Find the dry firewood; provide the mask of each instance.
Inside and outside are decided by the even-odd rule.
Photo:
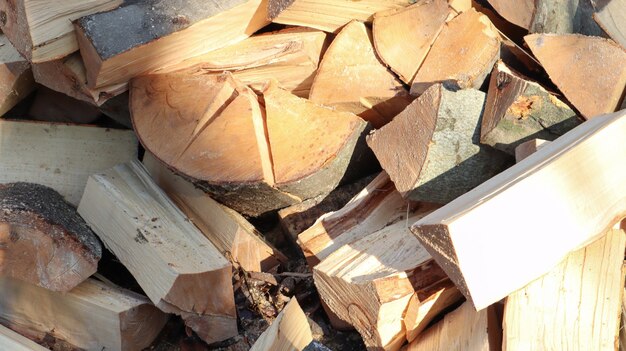
[[[281,262],[286,262],[287,258],[282,253],[266,242],[259,232],[242,216],[236,212],[216,202],[200,189],[196,188],[189,182],[170,171],[151,154],[147,151],[144,156],[143,163],[158,186],[165,191],[168,195],[224,256],[230,259],[248,272],[256,272],[267,271],[276,266]]]
[[[313,339],[309,323],[306,316],[300,307],[296,299],[292,298],[278,315],[269,328],[262,333],[250,350],[251,351],[302,351]]]
[[[48,186],[56,190],[69,202],[74,205],[78,205],[89,175],[109,168],[118,163],[137,158],[137,141],[134,132],[85,126],[0,120],[0,183],[5,183],[22,181],[36,183]]]
[[[294,25],[314,28],[330,32],[335,32],[354,19],[364,22],[371,22],[372,16],[377,12],[390,9],[406,7],[412,3],[408,0],[365,0],[361,1],[339,0],[268,0],[268,14],[270,19],[275,23]]]
[[[438,351],[461,350],[490,351],[502,349],[502,343],[501,336],[502,332],[498,322],[497,315],[493,308],[477,312],[472,308],[471,304],[466,302],[455,310],[445,315],[443,319],[425,331],[421,336],[406,347],[402,351]]]
[[[474,9],[470,9],[451,20],[444,28],[435,41],[413,81],[410,94],[421,95],[431,84],[440,82],[451,88],[479,88],[490,71],[499,56],[500,36],[496,29],[488,18]]]
[[[154,304],[165,312],[180,315],[187,325],[208,343],[224,340],[238,334],[232,284],[232,266],[213,244],[203,235],[152,180],[143,166],[137,161],[131,161],[90,177],[79,206],[78,211],[105,244],[129,270]]]
[[[597,117],[584,123],[542,148],[529,158],[503,172],[414,224],[413,231],[456,285],[479,311],[497,301],[549,271],[569,253],[597,239],[617,220],[626,215],[626,186],[618,175],[623,173],[623,162],[616,162],[626,155],[626,145],[622,136],[626,131],[626,111]],[[519,210],[522,206],[532,219],[519,220]],[[526,259],[528,252],[532,252],[533,260]],[[597,173],[599,169],[603,170],[602,176]]]
[[[56,191],[48,187],[31,183],[10,183],[0,185],[0,248],[2,253],[0,263],[0,275],[17,279],[55,291],[69,291],[95,273],[102,254],[101,244],[89,227],[72,206]]]
[[[626,232],[614,229],[609,231],[600,239],[579,250],[569,254],[565,260],[547,274],[508,296],[506,300],[503,325],[504,333],[504,350],[562,350],[574,346],[581,350],[614,350],[619,336],[620,312],[624,287],[624,276],[622,270],[626,240]]]
[[[44,86],[40,86],[35,93],[35,97],[28,111],[28,115],[34,120],[50,122],[86,124],[93,123],[102,116],[101,111],[95,106],[80,100],[77,100],[65,94],[49,89]]]
[[[97,106],[101,105],[109,99],[118,95],[128,90],[128,84],[124,83],[93,89],[87,87],[87,81],[85,69],[80,53],[77,52],[66,57],[60,59],[48,61],[43,63],[33,64],[32,68],[35,81],[49,88],[67,95],[75,99],[81,100]]]
[[[307,97],[322,55],[327,46],[327,34],[321,31],[311,30],[304,28],[292,28],[272,33],[253,36],[239,43],[198,56],[186,60],[176,65],[157,70],[155,73],[168,73],[183,69],[187,71],[202,73],[219,73],[227,70],[233,73],[233,76],[256,91],[261,91],[269,80],[273,79],[277,80],[280,86],[298,96]]]
[[[4,34],[0,34],[0,80],[2,83],[0,86],[0,117],[12,108],[32,91],[35,86],[30,65],[15,49]]]
[[[609,36],[626,50],[626,29],[624,25],[626,22],[626,0],[607,0],[609,1],[604,1],[600,4],[596,4],[597,8],[597,12],[592,15],[594,19]]]
[[[409,302],[403,320],[403,324],[406,331],[406,338],[409,343],[421,336],[419,335],[428,327],[430,323],[449,307],[463,300],[463,296],[450,280],[446,278],[439,283],[421,291],[415,293]]]
[[[503,170],[508,164],[508,156],[487,146],[479,145],[479,127],[485,99],[484,93],[473,89],[460,90],[456,92],[448,90],[440,84],[436,84],[427,90],[390,123],[367,137],[368,143],[400,193],[411,200],[440,203],[444,204],[463,194]]]
[[[542,139],[532,139],[523,143],[522,143],[516,147],[515,152],[515,156],[516,162],[519,162],[537,151],[541,148],[547,145],[550,142]]]
[[[1,30],[10,40],[18,51],[31,62],[38,63],[58,59],[68,55],[78,50],[78,45],[71,21],[77,18],[98,12],[112,9],[122,4],[123,0],[65,0],[61,1],[51,0],[1,0],[0,5],[1,20],[0,25]]]
[[[597,2],[593,0],[536,0],[532,20],[528,28],[531,33],[554,33],[558,34],[577,33],[592,36],[606,36],[601,27],[593,20],[594,8]],[[557,59],[556,62],[561,62]]]
[[[482,117],[480,142],[513,155],[517,146],[532,138],[540,138],[552,141],[583,122],[572,109],[538,84],[527,79],[508,68],[503,62],[499,61],[494,67],[491,75],[484,113]]]
[[[19,351],[48,351],[48,349],[21,335],[2,325],[0,325],[0,349],[4,350]]]
[[[423,247],[409,232],[406,221],[399,221],[359,240],[343,246],[331,254],[313,269],[315,284],[322,299],[338,317],[352,324],[362,336],[368,349],[398,350],[406,340],[406,332],[403,317],[406,313],[410,301],[416,292],[420,295],[420,300],[428,300],[428,296],[441,295],[441,289],[453,288],[449,280],[446,287],[442,286],[442,281],[447,279],[445,273],[437,266]],[[422,305],[414,304],[418,311],[410,314],[433,318],[436,313],[429,314],[419,310]],[[444,308],[443,304],[425,304],[424,308],[429,309],[433,307]],[[410,325],[429,324],[427,320]],[[422,213],[409,219],[419,218],[427,213]]]
[[[2,295],[0,302],[0,322],[25,335],[40,339],[47,335],[66,341],[76,347],[88,350],[111,350],[130,351],[141,350],[149,346],[159,333],[167,321],[167,316],[152,305],[148,299],[131,291],[108,285],[90,278],[67,293],[59,293],[8,278],[0,278],[0,291]]]
[[[443,28],[450,11],[446,0],[423,0],[405,8],[393,9],[375,14],[373,22],[373,37],[376,50],[381,60],[395,72],[405,83],[410,84],[439,33]]]
[[[531,50],[545,68],[551,79],[580,113],[586,118],[591,118],[597,115],[616,111],[618,107],[626,85],[626,51],[610,40],[573,34],[560,35],[550,34],[535,34],[524,37]]]
[[[535,0],[523,0],[519,1],[501,0],[489,0],[489,2],[498,13],[499,14],[508,21],[522,28],[528,29],[531,24],[533,14],[535,10]]]
[[[130,2],[117,9],[83,17],[74,22],[81,53],[86,67],[88,86],[92,88],[127,82],[133,77],[166,66],[176,64],[186,59],[239,42],[267,24],[266,0],[215,0],[207,1],[195,0],[191,1],[177,0],[151,0],[139,2]]]
[[[324,105],[333,107],[341,111],[351,112],[360,116],[377,128],[387,123],[411,101],[406,90],[394,74],[387,69],[377,56],[373,45],[371,32],[362,22],[352,21],[342,29],[330,45],[323,58],[312,86],[309,97],[311,101]]]

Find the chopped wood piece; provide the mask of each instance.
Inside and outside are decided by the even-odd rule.
[[[126,82],[133,77],[162,67],[176,64],[186,59],[239,42],[267,24],[266,0],[224,0],[220,1],[150,0],[139,2],[130,2],[117,9],[80,18],[75,24],[80,50],[86,67],[88,86],[92,88]]]
[[[0,247],[2,253],[0,263],[0,275],[17,279],[55,291],[69,291],[95,273],[102,254],[101,244],[89,227],[72,206],[56,191],[48,187],[31,183],[9,183],[0,185]]]
[[[412,230],[456,285],[479,310],[501,299],[549,271],[569,253],[595,240],[626,213],[626,186],[619,175],[626,171],[622,162],[615,161],[626,157],[626,144],[622,136],[626,133],[626,111],[597,117],[584,123],[542,148],[526,160],[510,168],[414,224]],[[519,211],[521,207],[533,220],[519,220]],[[532,252],[533,260],[527,260],[527,252]],[[602,176],[597,173],[601,168]]]
[[[35,86],[30,65],[14,48],[5,35],[0,34],[0,102],[0,117],[8,111],[24,98],[32,92]]]
[[[535,10],[529,29],[530,33],[554,33],[558,34],[577,33],[592,36],[598,36],[603,37],[607,35],[604,32],[593,19],[594,9],[599,4],[607,1],[581,0],[536,0],[535,5]]]
[[[33,336],[38,339],[48,335],[64,340],[76,347],[91,350],[115,350],[128,351],[141,350],[149,346],[167,322],[167,316],[152,305],[148,299],[131,291],[108,285],[93,279],[89,279],[67,293],[58,293],[8,278],[0,278],[0,290],[2,294],[0,301],[0,322],[25,335]]]
[[[296,299],[292,298],[286,305],[273,322],[271,326],[262,333],[250,350],[251,351],[302,351],[313,339],[309,323],[306,316],[300,307]]]
[[[365,22],[370,21],[375,13],[381,11],[409,6],[412,2],[411,0],[364,0],[360,1],[340,0],[268,0],[268,14],[272,22],[276,23],[301,26],[314,28],[330,32],[335,32],[354,19]]]
[[[410,234],[405,221],[400,221],[361,239],[340,248],[325,259],[313,269],[315,284],[322,299],[340,318],[352,324],[362,336],[367,347],[371,349],[398,350],[405,341],[406,333],[403,322],[403,316],[414,293],[421,292],[436,293],[437,289],[431,289],[432,285],[437,285],[446,278],[445,274],[434,262],[431,257],[416,239]],[[425,215],[423,213],[410,219]]]
[[[21,335],[4,326],[0,325],[0,349],[6,350],[17,351],[48,351],[48,349]]]
[[[493,308],[477,312],[472,307],[470,303],[466,302],[458,308],[448,314],[440,321],[425,331],[421,336],[406,347],[403,351],[438,351],[461,350],[471,350],[482,351],[501,350],[501,330],[497,322],[496,312]]]
[[[480,142],[513,155],[517,146],[532,138],[539,138],[547,140],[553,140],[580,124],[584,121],[577,116],[575,112],[555,96],[551,94],[538,84],[526,79],[510,69],[500,61],[494,67],[491,75],[484,113],[482,117]]]
[[[103,115],[96,106],[73,98],[65,94],[49,89],[44,86],[40,86],[35,93],[35,97],[28,111],[28,116],[35,120],[48,122],[67,123],[71,123],[84,124],[93,123]]]
[[[560,35],[548,34],[535,34],[524,37],[531,50],[545,68],[551,79],[580,113],[586,118],[591,118],[597,115],[616,111],[618,107],[626,85],[626,51],[610,40],[573,34]]]
[[[620,314],[624,284],[622,269],[626,244],[626,233],[621,230],[610,230],[602,238],[575,252],[570,253],[565,260],[547,274],[507,297],[504,315],[504,350],[562,350],[574,346],[581,350],[615,350],[619,334]]]
[[[98,12],[113,9],[122,4],[123,0],[65,0],[61,1],[53,0],[1,0],[0,5],[1,16],[0,27],[2,31],[10,40],[18,51],[31,62],[38,63],[58,59],[68,55],[78,50],[78,45],[71,20]]]
[[[267,271],[276,266],[281,262],[286,262],[287,258],[279,251],[266,242],[258,231],[242,216],[236,212],[216,202],[205,193],[169,170],[148,152],[144,156],[143,163],[153,179],[181,209],[224,256],[231,259],[245,270],[251,272]]]
[[[472,5],[472,0],[448,0],[448,3],[451,9],[458,14],[465,12],[471,9],[473,4]],[[450,16],[449,19],[451,19]]]
[[[616,42],[622,46],[622,48],[626,50],[626,28],[623,23],[626,23],[626,0],[610,0],[606,1],[603,1],[602,4],[596,4],[597,8],[593,16],[594,19],[607,34]]]
[[[238,334],[232,282],[232,266],[213,245],[190,221],[152,180],[143,166],[137,161],[131,161],[90,177],[78,211],[105,244],[129,270],[154,304],[165,312],[180,315],[187,325],[208,343],[224,340]]]
[[[121,125],[129,129],[133,129],[132,122],[130,114],[129,105],[129,92],[124,93],[116,96],[106,101],[103,105],[99,106],[101,112],[112,120]]]
[[[537,151],[541,148],[547,145],[550,142],[542,139],[532,139],[517,146],[515,150],[515,156],[516,162],[519,162]]]
[[[374,153],[402,196],[417,201],[431,202],[444,204],[465,193],[504,169],[508,164],[508,156],[487,146],[479,145],[479,125],[485,99],[484,93],[473,89],[467,89],[454,92],[446,89],[440,83],[432,86],[410,105],[389,124],[369,135],[367,140]]]
[[[256,91],[261,91],[269,79],[276,79],[281,87],[301,97],[307,97],[322,55],[327,46],[327,34],[320,31],[293,28],[267,34],[253,36],[239,43],[192,58],[186,60],[176,65],[157,70],[156,73],[167,73],[183,69],[200,73],[222,72],[226,70],[231,71],[236,78]]]
[[[535,9],[535,0],[523,0],[519,1],[501,0],[489,0],[489,4],[504,18],[511,23],[523,28],[528,29],[530,26]]]
[[[389,71],[376,55],[372,41],[371,31],[362,22],[352,21],[341,30],[325,53],[310,91],[310,100],[316,103],[336,108],[341,111],[351,112],[360,116],[377,128],[387,123],[411,101],[407,91],[393,73]]]
[[[412,297],[407,307],[404,317],[403,323],[406,330],[406,337],[407,341],[411,342],[416,339],[433,320],[442,312],[463,299],[461,292],[447,278],[422,292],[416,292]]]
[[[488,18],[474,9],[470,9],[451,20],[440,33],[415,77],[411,87],[411,94],[420,95],[432,84],[440,82],[451,88],[459,89],[472,88],[479,88],[491,70],[499,55],[500,37],[496,29]]]
[[[78,52],[66,57],[59,59],[37,64],[33,64],[33,73],[35,81],[49,88],[67,95],[75,99],[87,102],[94,105],[99,106],[106,102],[107,100],[128,90],[128,84],[124,83],[93,89],[87,87],[87,81],[85,69],[82,59]]]
[[[59,192],[69,202],[74,205],[78,205],[89,175],[109,168],[118,163],[137,158],[137,141],[133,132],[85,126],[0,120],[0,183],[5,183],[22,181],[36,183],[48,186]]]
[[[446,0],[422,0],[406,8],[394,9],[375,14],[373,22],[373,37],[376,50],[382,61],[398,74],[401,80],[408,84],[411,83],[418,69],[422,63],[435,40],[443,28],[450,11]]]

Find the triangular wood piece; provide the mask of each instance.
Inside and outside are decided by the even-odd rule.
[[[278,315],[269,328],[262,333],[250,350],[251,351],[302,351],[313,339],[310,326],[306,316],[295,298],[292,298]]]
[[[557,35],[553,34],[534,34],[526,36],[525,40],[534,54],[544,67],[551,79],[580,113],[586,118],[591,118],[598,115],[616,111],[623,95],[626,84],[626,51],[617,45],[613,41],[601,38],[572,34]]]
[[[324,55],[311,89],[309,97],[311,101],[343,111],[351,112],[360,116],[377,128],[387,123],[411,101],[405,88],[392,72],[387,69],[377,56],[373,45],[371,32],[362,22],[352,21],[339,32]]]
[[[32,92],[35,87],[30,63],[22,57],[12,45],[4,34],[0,34],[0,116],[4,114]]]
[[[626,50],[626,26],[623,24],[626,23],[626,0],[609,0],[607,1],[603,1],[601,5],[598,4],[597,12],[593,15],[594,19],[609,36]]]
[[[432,45],[442,29],[450,11],[446,0],[422,0],[408,7],[375,13],[373,23],[373,37],[376,50],[382,61],[398,74],[403,82],[410,84]]]
[[[508,21],[522,28],[528,29],[531,23],[533,14],[535,10],[535,0],[522,0],[518,1],[504,0],[489,0],[489,4],[504,18]]]
[[[411,87],[411,94],[420,95],[432,84],[440,82],[451,88],[479,88],[491,70],[499,55],[500,45],[500,36],[494,26],[488,18],[474,9],[470,9],[451,20],[440,33],[415,77]]]

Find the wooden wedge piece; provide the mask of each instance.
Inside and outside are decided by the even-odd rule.
[[[0,5],[0,11],[3,15],[0,24],[2,31],[10,40],[18,51],[31,62],[38,63],[58,59],[68,55],[78,50],[78,46],[72,20],[98,12],[110,10],[115,8],[122,4],[123,0],[66,0],[62,1],[48,0],[1,0]]]
[[[79,348],[91,350],[115,350],[128,351],[141,350],[149,346],[159,333],[167,321],[167,315],[160,311],[146,298],[131,291],[108,285],[93,279],[89,279],[67,293],[59,293],[8,278],[0,278],[0,291],[2,295],[0,302],[0,323],[9,326],[20,333],[41,339],[47,334],[63,340]]]
[[[4,326],[0,325],[0,349],[6,350],[19,351],[48,351],[48,349],[21,335]]]
[[[286,262],[287,258],[282,253],[266,242],[258,231],[242,216],[236,212],[216,202],[205,193],[186,180],[170,171],[151,154],[147,152],[144,156],[143,163],[153,179],[168,195],[225,257],[230,259],[245,270],[258,272],[270,270],[281,262]]]
[[[28,61],[24,59],[12,45],[4,34],[0,34],[0,116],[4,114],[8,111],[34,90],[34,82],[30,65]]]
[[[551,79],[580,113],[587,119],[599,115],[616,111],[618,107],[626,86],[626,51],[612,41],[606,39],[573,34],[558,35],[552,34],[532,34],[524,38],[534,54],[545,68]]]
[[[626,29],[622,23],[626,23],[626,0],[608,0],[610,1],[605,1],[600,5],[598,7],[593,15],[594,19],[607,34],[616,42],[622,46],[622,48],[626,50]]]
[[[182,61],[241,41],[267,24],[266,0],[233,0],[217,1],[151,0],[142,2],[132,2],[114,10],[80,18],[75,24],[80,50],[86,67],[88,86],[92,88],[127,82],[130,78],[162,67],[176,64]]]
[[[507,297],[504,315],[504,350],[562,350],[573,345],[582,350],[615,350],[619,334],[620,312],[624,287],[624,276],[622,272],[626,235],[623,230],[609,230],[602,238],[577,251],[573,252],[561,263],[547,274]],[[579,333],[583,330],[594,331],[593,333]],[[536,327],[529,328],[530,324]]]
[[[300,307],[296,299],[292,298],[278,315],[269,328],[262,333],[250,350],[251,351],[302,351],[313,339],[309,323],[306,316]]]
[[[95,105],[79,100],[75,99],[67,95],[48,88],[44,86],[39,86],[37,90],[33,101],[28,110],[28,116],[33,120],[49,122],[62,123],[90,124],[95,122],[104,115]]]
[[[421,333],[426,329],[435,318],[439,317],[441,313],[448,309],[452,306],[462,301],[463,297],[461,293],[449,279],[445,278],[441,282],[421,291],[415,293],[410,300],[403,318],[403,324],[406,331],[406,338],[409,343],[420,337]]]
[[[220,73],[227,70],[233,73],[233,76],[256,91],[261,91],[269,80],[276,79],[281,87],[298,96],[307,97],[322,55],[327,47],[327,34],[321,31],[295,28],[271,33],[253,36],[236,44],[185,60],[175,65],[159,69],[154,73],[168,73],[183,69],[200,74],[213,72]]]
[[[411,94],[420,95],[431,85],[435,83],[444,83],[447,87],[458,89],[479,88],[491,70],[499,55],[500,43],[500,36],[495,27],[487,17],[472,8],[451,20],[440,33],[413,80],[411,88]]]
[[[515,156],[516,162],[519,162],[537,151],[541,148],[547,145],[550,142],[542,139],[532,139],[517,146],[515,150]]]
[[[489,2],[498,13],[508,21],[522,28],[528,29],[531,25],[532,17],[535,11],[535,1],[533,0],[512,1],[504,0],[489,0]]]
[[[403,351],[436,351],[465,350],[488,351],[501,349],[501,336],[502,332],[497,322],[497,317],[494,309],[490,308],[489,309],[477,312],[473,309],[470,303],[466,302],[455,310],[446,315],[443,319],[425,331],[421,336],[406,347]]]
[[[542,148],[534,154],[414,224],[412,230],[467,298],[480,310],[501,299],[549,271],[569,253],[595,240],[626,214],[626,189],[619,175],[626,170],[618,160],[626,156],[626,145],[622,136],[626,131],[626,110],[617,113],[600,116],[584,123]],[[517,209],[524,207],[527,215],[533,219],[519,220]],[[523,259],[532,251],[533,260]],[[598,169],[604,170],[600,176]]]
[[[11,183],[0,185],[0,257],[0,275],[17,279],[55,291],[69,291],[95,273],[102,254],[101,244],[89,227],[76,211],[59,193],[48,187],[31,183]]]
[[[137,157],[137,141],[134,132],[85,126],[0,120],[0,183],[25,181],[49,186],[59,192],[69,202],[74,205],[78,205],[89,175],[109,168],[118,163],[127,161]]]
[[[437,266],[423,247],[409,232],[406,221],[400,221],[362,239],[344,246],[330,255],[313,269],[315,283],[321,297],[334,313],[354,326],[361,335],[368,349],[399,350],[406,339],[406,332],[403,322],[403,317],[410,301],[416,291],[435,293],[431,287],[446,279],[445,273]]]
[[[232,266],[212,243],[201,233],[152,180],[143,166],[137,161],[131,161],[90,177],[78,210],[81,215],[91,226],[105,244],[129,270],[154,304],[163,311],[180,315],[188,326],[208,343],[224,340],[238,334],[232,282]]]
[[[508,156],[487,146],[479,145],[479,126],[485,100],[485,93],[472,89],[459,90],[455,92],[448,90],[440,84],[434,84],[411,104],[389,124],[369,135],[367,140],[374,153],[402,196],[417,201],[432,202],[444,204],[463,194],[503,170],[508,164]]]
[[[375,13],[373,23],[373,38],[376,50],[381,60],[397,74],[403,82],[410,84],[438,35],[443,28],[450,11],[446,0],[422,0],[408,7]]]
[[[43,63],[33,64],[33,74],[36,82],[56,91],[63,93],[73,98],[98,106],[102,105],[109,99],[118,95],[128,90],[128,83],[124,83],[93,89],[87,87],[87,82],[85,68],[79,53],[78,52],[60,59],[48,61]]]
[[[602,29],[593,19],[595,8],[601,5],[607,1],[579,0],[537,0],[535,3],[535,9],[530,26],[528,28],[530,33],[555,33],[559,34],[576,33],[592,36],[604,37],[606,35]]]
[[[409,6],[412,2],[408,0],[366,0],[355,2],[348,0],[268,0],[268,14],[272,22],[276,23],[301,26],[314,28],[330,32],[335,32],[354,19],[364,22],[371,22],[372,15],[380,11]]]
[[[491,75],[484,113],[482,117],[480,142],[513,155],[517,146],[532,138],[539,138],[547,140],[553,140],[575,127],[584,121],[568,106],[538,84],[526,79],[510,69],[500,60],[494,67]]]
[[[371,32],[362,22],[352,21],[339,32],[324,55],[310,92],[310,100],[316,103],[336,108],[337,110],[351,112],[360,116],[377,128],[387,123],[411,101],[407,91],[393,73],[389,71],[377,56],[373,45]]]

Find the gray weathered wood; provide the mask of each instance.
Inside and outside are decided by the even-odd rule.
[[[529,30],[530,33],[555,33],[559,34],[576,33],[593,36],[597,36],[606,37],[606,33],[600,27],[593,19],[594,7],[592,0],[537,0],[535,4],[535,9]]]
[[[596,12],[593,16],[594,19],[606,33],[626,50],[626,0],[601,0],[596,3]]]

